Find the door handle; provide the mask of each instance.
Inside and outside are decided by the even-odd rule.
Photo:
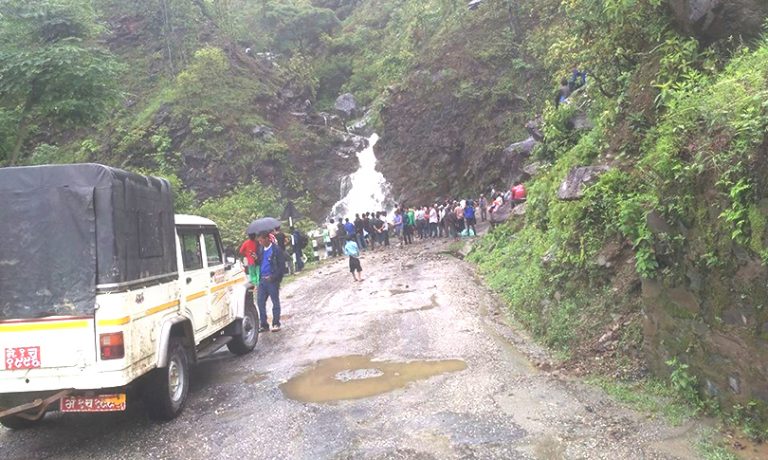
[[[186,279],[186,283],[189,284],[192,282],[192,278],[191,277],[187,277]]]

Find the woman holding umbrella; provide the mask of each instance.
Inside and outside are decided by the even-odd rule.
[[[281,330],[280,316],[281,310],[279,295],[280,284],[285,273],[286,260],[284,252],[275,242],[271,233],[274,229],[280,226],[280,222],[273,218],[267,217],[252,222],[247,229],[247,233],[257,233],[259,246],[256,253],[255,262],[260,274],[257,286],[257,306],[259,311],[260,325],[260,331],[266,331],[270,329],[266,309],[266,302],[268,298],[272,300],[272,332]]]

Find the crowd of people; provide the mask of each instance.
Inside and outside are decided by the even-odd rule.
[[[428,205],[414,207],[404,204],[396,206],[393,212],[377,211],[354,214],[354,218],[331,218],[320,233],[327,258],[346,256],[349,260],[349,269],[355,281],[362,281],[361,251],[375,251],[376,247],[387,248],[393,243],[401,247],[413,244],[415,240],[469,237],[477,235],[477,222],[492,221],[494,212],[507,201],[525,201],[525,187],[519,183],[504,193],[492,189],[489,200],[483,193],[478,199],[444,200]],[[274,230],[249,235],[239,248],[239,253],[244,259],[245,270],[250,282],[256,288],[256,302],[261,320],[259,331],[277,331],[281,330],[279,288],[283,277],[287,274],[301,271],[304,266],[304,249],[308,244],[309,238],[296,228],[292,227],[287,235],[278,225]],[[266,301],[272,300],[272,325],[267,324]]]

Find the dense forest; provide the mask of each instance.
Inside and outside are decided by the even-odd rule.
[[[8,165],[95,161],[171,178],[180,211],[193,209],[220,222],[230,244],[238,238],[241,224],[257,214],[278,213],[284,200],[294,200],[306,216],[320,220],[338,198],[339,180],[357,167],[353,156],[360,142],[346,133],[351,124],[360,134],[379,133],[377,155],[398,201],[421,202],[439,197],[476,194],[522,181],[529,187],[528,201],[512,219],[483,239],[469,257],[509,305],[512,315],[544,343],[561,352],[564,365],[583,370],[600,361],[600,370],[623,380],[671,375],[680,392],[698,408],[735,414],[755,438],[768,438],[768,268],[768,167],[766,133],[768,126],[768,42],[763,34],[768,8],[761,0],[489,0],[470,2],[454,0],[7,0],[0,5],[0,161]],[[586,84],[560,105],[555,97],[560,81],[575,70],[586,72]],[[337,96],[352,93],[357,104],[348,111],[336,110]]]

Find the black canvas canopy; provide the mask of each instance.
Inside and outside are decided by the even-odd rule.
[[[74,164],[0,168],[0,319],[25,319],[52,316],[93,314],[97,290],[116,291],[177,276],[172,192],[167,180],[144,176],[97,164]]]

